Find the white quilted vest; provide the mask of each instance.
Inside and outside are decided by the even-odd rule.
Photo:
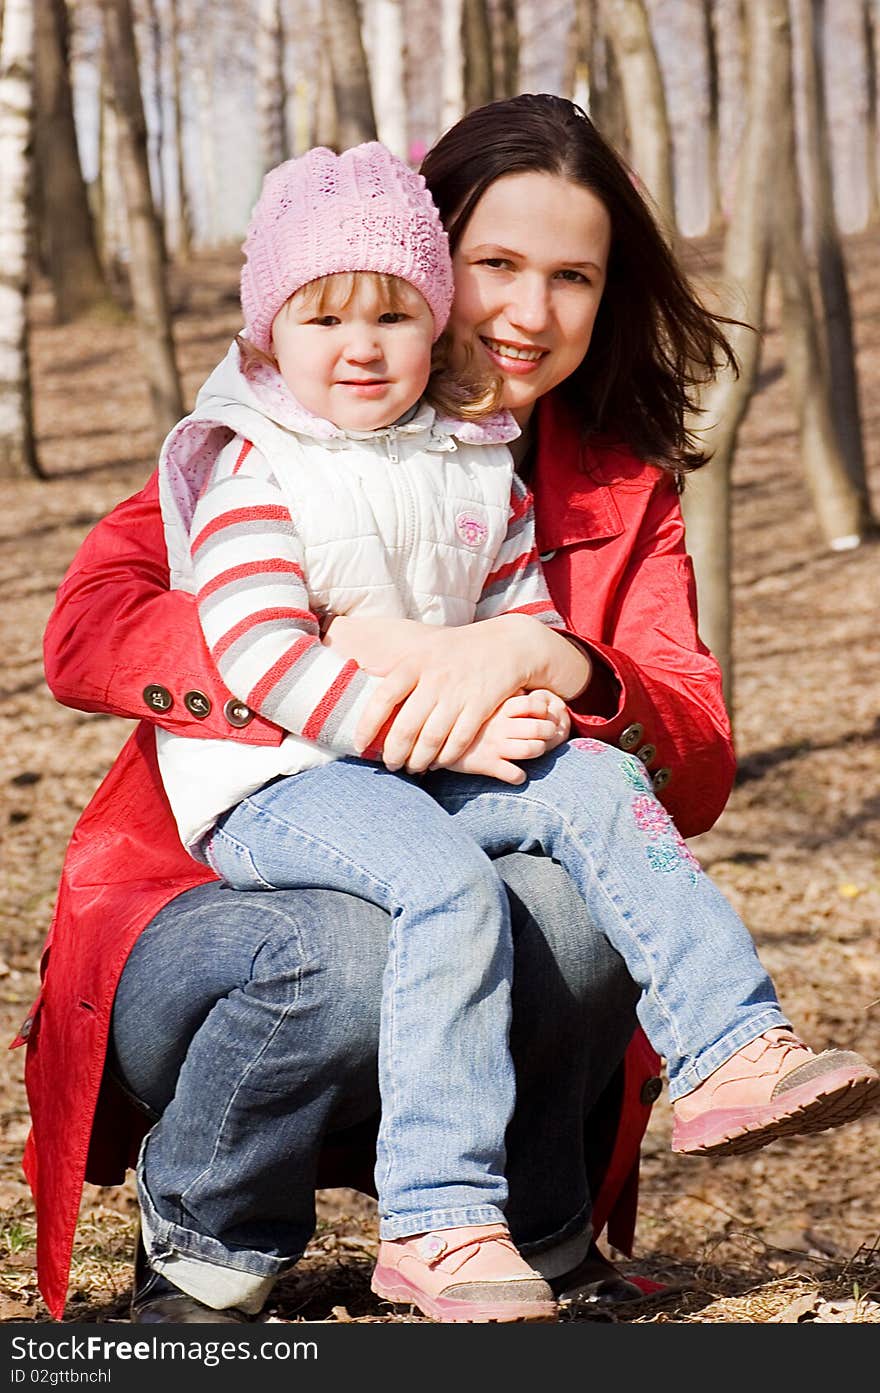
[[[346,433],[303,410],[271,369],[241,372],[236,344],[200,390],[193,413],[178,425],[165,442],[160,461],[160,491],[173,588],[194,590],[187,543],[193,508],[219,452],[235,433],[250,440],[267,461],[283,492],[305,552],[307,578],[314,612],[404,617],[444,625],[468,624],[508,527],[513,463],[506,443],[520,432],[507,412],[476,424],[445,420],[424,403],[408,423],[369,433]]]

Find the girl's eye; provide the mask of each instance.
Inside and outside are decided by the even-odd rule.
[[[325,315],[312,318],[307,323],[321,327],[331,327],[337,325],[341,322],[337,316],[331,315]]]
[[[385,312],[379,318],[379,324],[397,324],[405,321],[409,316],[402,312]]]

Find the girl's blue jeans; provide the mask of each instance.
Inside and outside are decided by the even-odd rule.
[[[294,1266],[314,1232],[319,1152],[371,1152],[379,1110],[377,1063],[382,982],[387,956],[389,915],[356,896],[318,889],[241,893],[214,882],[188,891],[169,902],[143,931],[129,955],[115,996],[110,1068],[155,1122],[144,1142],[138,1169],[138,1191],[150,1259],[188,1293],[212,1305],[259,1308],[276,1277]],[[516,1073],[516,1106],[507,1133],[508,1222],[520,1251],[563,1272],[577,1265],[590,1239],[591,1198],[588,1177],[605,1169],[618,1113],[621,1061],[634,1029],[637,991],[619,956],[592,923],[569,877],[548,858],[513,854],[495,862],[509,901],[514,953],[510,1047]]]
[[[569,873],[591,918],[622,957],[641,991],[638,1016],[654,1048],[666,1058],[672,1100],[691,1090],[746,1042],[786,1021],[745,925],[699,867],[655,796],[641,762],[601,742],[576,740],[526,765],[527,783],[514,787],[490,779],[438,771],[416,780],[361,761],[344,760],[274,782],[243,801],[221,819],[207,843],[208,860],[228,885],[246,890],[316,886],[348,891],[385,909],[391,916],[389,950],[383,981],[378,1065],[382,1108],[376,1171],[381,1236],[391,1239],[442,1227],[499,1221],[507,1204],[504,1135],[514,1109],[515,1079],[508,1043],[513,957],[508,900],[492,859],[516,851],[548,855]]]

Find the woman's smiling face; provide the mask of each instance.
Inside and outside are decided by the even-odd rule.
[[[453,258],[456,291],[450,322],[454,358],[464,364],[469,349],[501,376],[504,385],[503,404],[524,427],[538,398],[569,376],[579,366],[587,351],[605,283],[611,237],[610,219],[604,204],[584,187],[560,175],[530,171],[506,175],[494,181],[479,200],[465,228]]]

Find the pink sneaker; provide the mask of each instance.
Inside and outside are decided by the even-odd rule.
[[[424,1315],[441,1322],[475,1322],[556,1321],[557,1308],[551,1287],[521,1258],[504,1224],[448,1228],[398,1240],[381,1240],[371,1284],[373,1292],[391,1302],[416,1306]]]
[[[816,1055],[787,1028],[775,1028],[747,1044],[691,1092],[673,1103],[672,1151],[696,1155],[740,1154],[756,1150],[782,1136],[820,1131],[848,1122],[880,1103],[880,1074],[854,1052],[832,1049]]]

